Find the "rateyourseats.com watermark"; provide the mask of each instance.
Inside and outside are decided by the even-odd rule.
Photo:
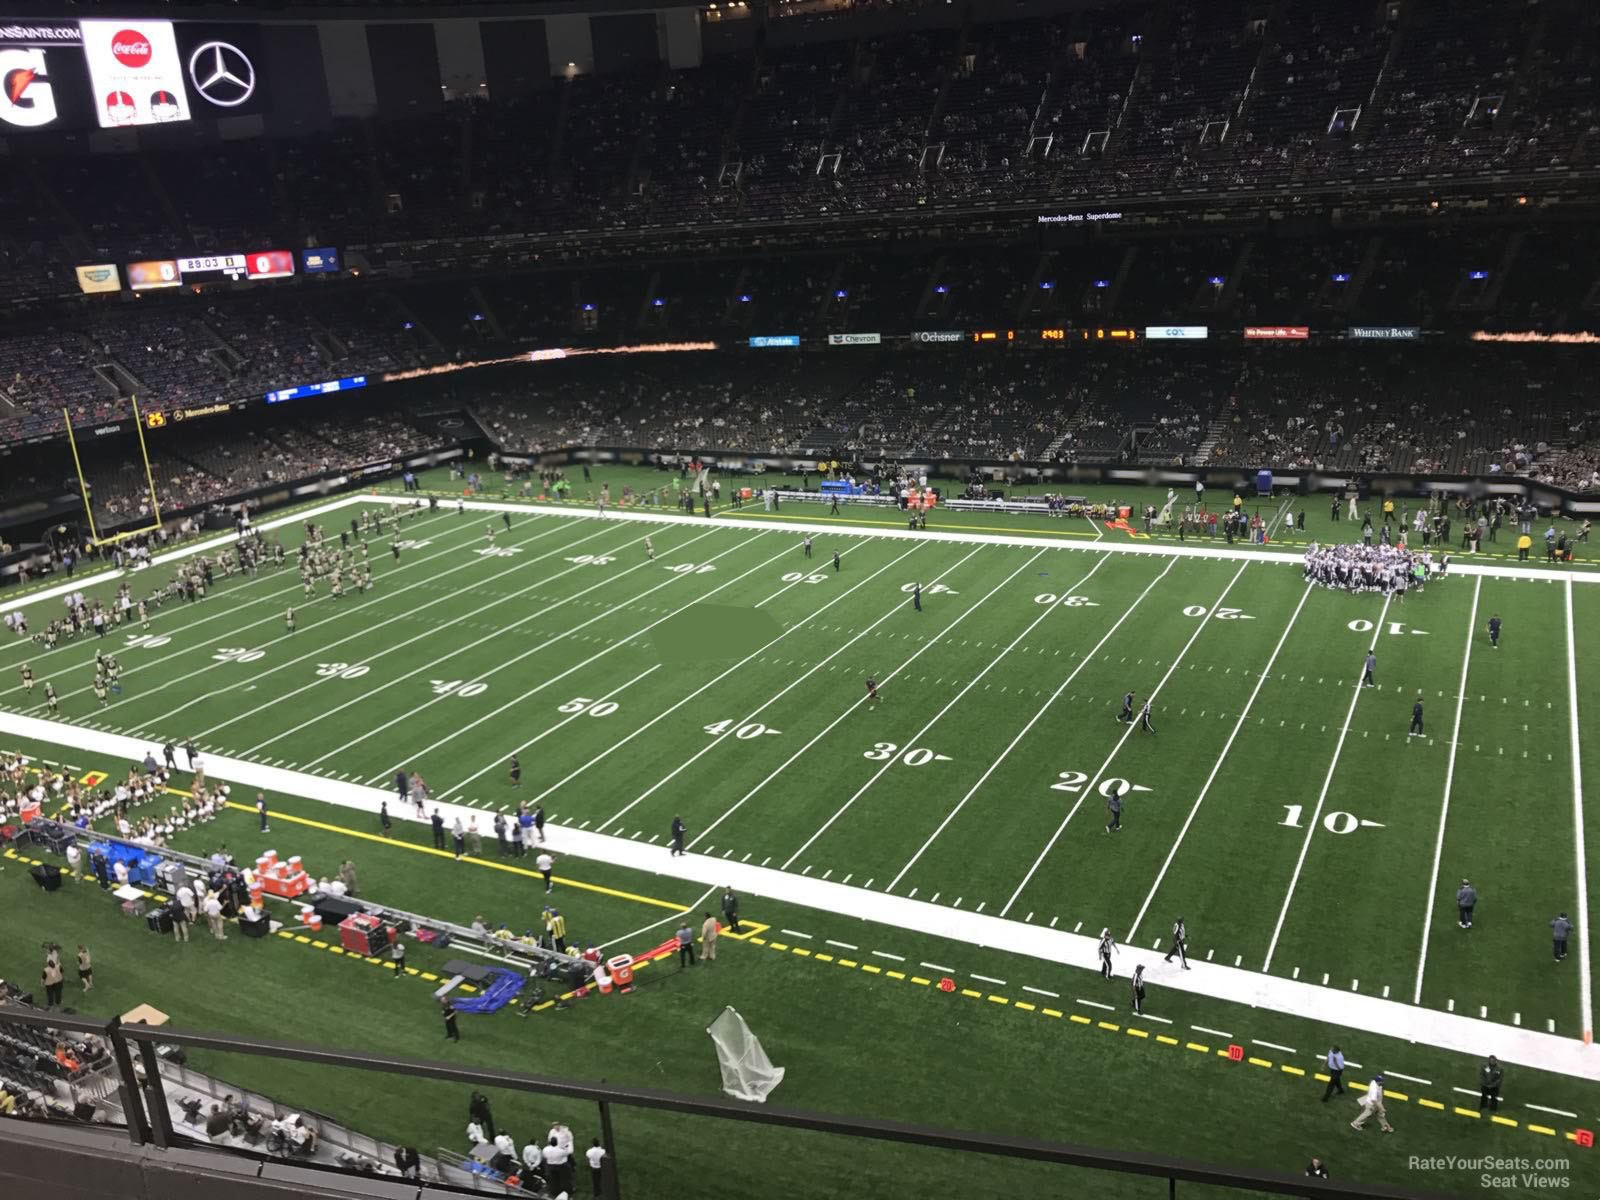
[[[1516,1189],[1557,1191],[1572,1188],[1571,1161],[1565,1158],[1539,1158],[1508,1156],[1409,1156],[1409,1170],[1428,1172],[1447,1172],[1476,1176],[1481,1187],[1490,1190]]]

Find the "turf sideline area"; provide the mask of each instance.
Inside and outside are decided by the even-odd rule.
[[[783,871],[693,854],[671,857],[663,847],[557,825],[549,828],[551,850],[709,886],[732,886],[735,890],[919,933],[997,949],[1095,971],[1097,938],[889,895]],[[1577,1040],[1367,996],[1219,964],[1198,962],[1186,973],[1163,962],[1157,952],[1123,946],[1160,986],[1473,1055],[1492,1044],[1503,1061],[1589,1081],[1600,1081],[1600,1050]],[[216,755],[206,756],[210,777],[249,787],[287,793],[373,814],[393,794],[386,790]],[[130,761],[139,759],[153,747],[140,739],[0,711],[0,731]],[[468,806],[439,803],[444,820],[482,815]],[[396,810],[394,819],[416,820]]]
[[[1081,543],[1066,543],[1047,537],[1009,535],[957,530],[918,530],[859,526],[850,531],[851,536],[1059,550],[1094,553],[1113,553],[1193,558],[1227,561],[1250,561],[1302,565],[1305,557],[1302,551],[1274,551],[1245,547],[1158,544],[1143,540],[1118,541],[1107,539]],[[588,505],[470,500],[441,501],[441,506],[460,504],[470,511],[553,514],[570,518],[636,521],[668,525],[691,525],[725,529],[741,525],[736,516],[699,516],[635,507],[608,507],[603,514]],[[1452,554],[1449,568],[1450,574],[1600,584],[1600,575],[1534,566],[1524,567],[1473,562]],[[415,503],[415,499],[387,493],[356,493],[342,503],[385,503],[400,507]],[[836,535],[841,531],[831,525],[798,520],[780,526],[797,534]]]

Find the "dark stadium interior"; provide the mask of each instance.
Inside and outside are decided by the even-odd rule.
[[[1573,520],[1600,510],[1600,5],[1591,0],[761,0],[634,7],[551,0],[483,0],[467,8],[401,0],[146,5],[86,0],[33,5],[39,23],[155,13],[166,22],[251,22],[263,62],[257,107],[123,130],[87,117],[36,128],[46,58],[14,29],[0,41],[0,593],[123,552],[100,540],[123,529],[160,545],[269,509],[441,467],[444,450],[553,471],[595,461],[801,475],[832,459],[865,478],[925,474],[944,495],[1067,480],[1078,486],[1205,480],[1230,493],[1266,470],[1292,475],[1301,494],[1394,478],[1419,497],[1443,485],[1477,497],[1498,486]],[[0,1094],[61,1075],[40,1031],[0,1024]],[[178,259],[286,254],[285,278],[226,278]],[[447,36],[466,36],[477,74],[452,72]],[[166,264],[170,286],[135,287],[133,268]],[[577,26],[588,55],[560,62]]]

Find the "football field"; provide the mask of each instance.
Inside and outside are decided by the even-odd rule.
[[[1186,919],[1191,959],[1579,1040],[1592,1026],[1583,776],[1600,777],[1584,727],[1600,703],[1600,586],[1506,565],[1460,568],[1401,601],[1309,587],[1295,562],[1250,548],[1149,546],[1119,536],[1088,543],[815,527],[808,557],[804,528],[626,513],[614,519],[511,503],[422,511],[370,545],[373,589],[307,599],[292,567],[223,580],[201,601],[154,609],[149,631],[126,625],[49,650],[20,638],[0,643],[0,709],[49,719],[40,689],[21,686],[23,661],[60,696],[57,722],[161,743],[191,740],[207,754],[392,790],[396,771],[420,771],[436,799],[490,815],[540,803],[557,826],[663,847],[681,816],[690,853],[1038,927],[1164,948],[1173,920]],[[364,508],[393,511],[392,497],[350,497],[316,517],[333,536]],[[101,707],[91,689],[97,649],[122,660],[122,691]],[[1567,960],[1553,959],[1549,921],[1565,911],[1577,927]],[[1460,928],[1453,896],[1464,878],[1481,896],[1472,929]],[[1128,691],[1150,704],[1152,731],[1116,719]],[[61,601],[41,598],[23,606],[37,630]],[[159,564],[132,578],[135,597],[171,573]],[[1123,799],[1121,830],[1107,832],[1110,795]],[[1368,648],[1378,656],[1374,687],[1359,686]],[[301,536],[298,519],[276,531],[291,551]],[[1491,614],[1505,622],[1497,649],[1484,631]],[[1425,713],[1421,735],[1407,732],[1419,696]]]

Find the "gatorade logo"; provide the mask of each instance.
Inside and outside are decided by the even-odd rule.
[[[134,30],[124,29],[116,33],[111,40],[111,51],[113,56],[121,66],[131,68],[142,68],[149,64],[153,53],[150,41],[142,34]]]

